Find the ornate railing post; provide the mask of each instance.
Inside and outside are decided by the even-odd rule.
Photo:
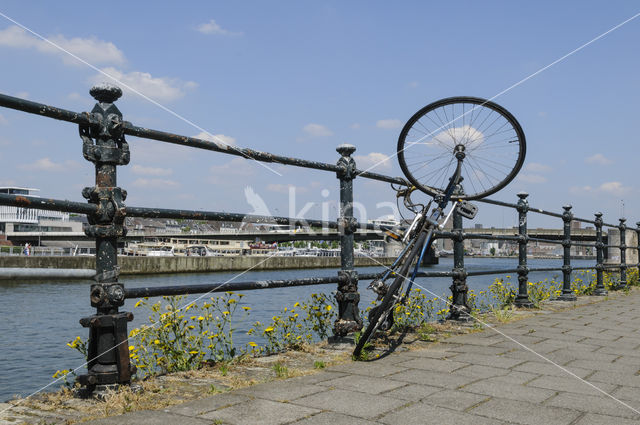
[[[636,263],[639,274],[639,279],[640,277],[640,222],[636,222],[636,226],[637,244],[637,254],[636,259],[637,257],[637,263]]]
[[[337,172],[337,176],[340,181],[340,212],[339,225],[341,252],[341,269],[338,273],[340,278],[336,295],[338,306],[338,317],[334,324],[334,335],[340,336],[362,329],[362,321],[359,314],[358,307],[360,296],[357,290],[358,280],[358,275],[354,267],[354,233],[357,228],[357,222],[353,215],[353,180],[356,176],[356,164],[351,155],[356,150],[355,146],[348,144],[342,144],[335,149],[341,156],[337,163],[341,170]]]
[[[471,309],[468,305],[468,287],[466,283],[467,274],[464,265],[464,244],[463,217],[454,209],[452,220],[453,224],[452,232],[455,234],[453,241],[453,248],[454,264],[452,282],[450,289],[452,293],[452,301],[449,314],[446,320],[467,321],[472,320],[470,315]],[[462,189],[458,186],[453,195],[462,193]]]
[[[595,213],[596,240],[596,286],[593,295],[600,296],[605,296],[609,293],[604,286],[603,282],[604,258],[604,246],[602,233],[603,221],[601,212]]]
[[[528,293],[528,278],[527,255],[527,245],[528,241],[527,228],[527,213],[529,209],[529,205],[527,199],[528,193],[524,192],[520,192],[516,195],[520,198],[517,204],[517,209],[519,218],[518,233],[519,256],[518,271],[518,283],[519,281],[518,293],[515,300],[515,305],[519,307],[533,308],[533,303],[529,300]]]
[[[129,164],[130,155],[128,145],[124,138],[122,114],[113,103],[122,95],[121,89],[112,85],[102,84],[93,87],[89,93],[98,101],[90,114],[97,124],[90,126],[80,126],[80,133],[83,143],[83,157],[95,164],[95,186],[85,188],[81,194],[91,203],[96,204],[98,208],[95,214],[88,217],[89,224],[84,233],[96,240],[96,283],[92,284],[90,294],[91,306],[97,309],[96,315],[80,319],[81,326],[89,328],[89,335],[87,359],[88,374],[79,376],[78,381],[90,392],[100,392],[121,384],[129,384],[135,369],[129,361],[127,322],[133,320],[133,314],[119,311],[119,307],[124,305],[124,285],[118,282],[119,268],[117,264],[117,239],[127,234],[124,225],[126,192],[117,186],[116,166]]]
[[[563,282],[562,293],[557,299],[563,301],[574,301],[578,299],[571,288],[571,273],[572,271],[570,259],[571,241],[571,222],[573,218],[571,211],[572,206],[570,205],[563,206],[564,212],[562,215],[564,234],[564,238],[562,242],[563,250],[563,264],[562,268],[563,276]]]
[[[620,218],[618,227],[620,234],[620,280],[618,285],[616,286],[616,290],[621,290],[626,289],[627,285],[627,280],[626,271],[627,267],[626,262],[626,251],[627,247],[626,242],[626,218]]]

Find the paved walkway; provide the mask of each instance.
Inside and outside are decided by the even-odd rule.
[[[499,330],[576,375],[572,375],[492,330],[452,337],[427,349],[397,353],[375,361],[342,364],[318,374],[258,385],[157,411],[145,411],[94,421],[92,424],[334,424],[505,424],[608,424],[623,425],[640,423],[640,349],[640,290],[630,295],[576,308],[537,316],[500,326]],[[591,384],[605,392],[594,389]]]

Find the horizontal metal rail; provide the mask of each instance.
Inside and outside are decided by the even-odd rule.
[[[336,221],[327,221],[311,219],[252,215],[232,213],[205,211],[152,208],[125,206],[126,215],[131,217],[152,218],[193,219],[200,220],[263,223],[271,223],[287,225],[306,225],[314,227],[337,229],[340,224]],[[0,205],[2,205],[77,213],[90,215],[96,213],[98,207],[94,204],[46,198],[27,197],[23,195],[5,194],[0,194]],[[360,223],[359,228],[370,230],[388,230],[393,227],[368,223]]]
[[[96,213],[97,209],[97,205],[93,204],[63,200],[59,200],[47,198],[28,197],[23,195],[5,194],[0,194],[0,205],[14,206],[18,207],[67,212],[91,215]]]
[[[129,288],[125,289],[125,299],[135,298],[181,295],[215,292],[240,291],[274,288],[305,286],[336,283],[340,282],[340,278],[337,276],[297,279],[232,282],[192,285]]]
[[[126,120],[123,124],[123,134],[174,144],[244,157],[245,158],[263,162],[276,163],[333,172],[342,170],[338,165],[283,156],[255,150],[228,145],[222,143],[136,126]],[[0,106],[25,112],[82,125],[100,125],[99,121],[87,112],[80,113],[6,95],[0,93]],[[356,175],[365,178],[401,185],[408,186],[407,181],[399,177],[393,177],[361,170],[356,170]]]

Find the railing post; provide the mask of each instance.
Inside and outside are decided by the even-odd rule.
[[[83,156],[89,161],[95,163],[95,187],[85,187],[82,194],[88,201],[98,206],[97,213],[88,217],[89,224],[84,233],[96,240],[96,283],[91,285],[90,297],[91,305],[97,309],[96,314],[80,320],[81,326],[89,328],[89,335],[87,359],[88,374],[78,376],[78,381],[90,393],[96,391],[100,393],[121,384],[129,384],[136,367],[131,366],[129,357],[127,323],[133,319],[133,314],[119,311],[119,307],[124,305],[124,285],[118,282],[119,268],[117,264],[117,241],[127,233],[124,227],[126,192],[117,186],[116,166],[128,164],[130,157],[129,148],[123,134],[122,114],[113,103],[122,95],[121,88],[107,84],[101,84],[91,88],[90,93],[97,101],[91,113],[93,117],[99,124],[88,126],[80,126],[80,135],[83,142]]]
[[[564,234],[564,238],[562,243],[563,249],[563,264],[562,268],[563,276],[563,282],[562,293],[557,299],[563,301],[574,301],[578,299],[571,288],[571,273],[572,271],[570,259],[571,241],[571,222],[573,218],[571,211],[572,206],[570,205],[563,206],[564,212],[562,215]]]
[[[342,144],[335,149],[341,156],[337,163],[340,168],[336,175],[340,181],[340,212],[339,225],[341,252],[341,269],[338,273],[340,278],[336,295],[338,306],[338,317],[334,323],[334,334],[341,337],[362,328],[362,321],[359,314],[358,307],[360,296],[357,290],[358,280],[357,272],[354,268],[354,233],[357,228],[357,222],[353,215],[353,181],[355,177],[356,165],[351,155],[356,150],[355,146],[348,144]]]
[[[636,259],[637,257],[637,263],[636,263],[639,274],[639,278],[640,276],[640,222],[636,222],[637,245],[637,254]]]
[[[452,301],[449,314],[446,320],[467,321],[473,320],[470,315],[471,310],[468,304],[468,287],[466,283],[467,274],[464,265],[464,244],[463,217],[454,209],[452,220],[453,224],[452,232],[456,235],[453,240],[453,246],[454,264],[452,282],[450,289],[452,293]],[[460,194],[462,189],[459,185],[453,195]]]
[[[518,293],[514,302],[517,307],[533,308],[534,304],[529,300],[528,293],[528,278],[527,255],[527,245],[528,241],[527,228],[527,213],[529,209],[529,205],[527,199],[529,193],[523,192],[519,192],[517,195],[519,199],[517,206],[519,220],[518,233],[519,256],[518,271],[518,283],[519,281]]]
[[[626,262],[626,247],[627,249],[626,240],[626,218],[620,218],[618,228],[620,232],[620,280],[618,285],[616,286],[616,290],[622,290],[627,288],[627,282],[626,271],[627,267]]]
[[[603,282],[604,258],[604,246],[602,233],[603,221],[601,212],[595,213],[596,241],[596,280],[597,280],[595,289],[593,295],[598,296],[604,296],[608,295],[608,292],[604,286]]]

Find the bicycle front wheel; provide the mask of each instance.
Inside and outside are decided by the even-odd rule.
[[[520,125],[512,114],[502,107],[488,100],[472,97],[453,97],[440,100],[426,106],[413,115],[405,125],[400,134],[397,148],[399,163],[403,172],[410,182],[423,192],[433,196],[443,193],[457,165],[456,152],[465,152],[461,172],[465,194],[456,198],[465,199],[478,199],[492,194],[503,188],[516,176],[523,164],[526,152],[526,145],[524,133]]]

